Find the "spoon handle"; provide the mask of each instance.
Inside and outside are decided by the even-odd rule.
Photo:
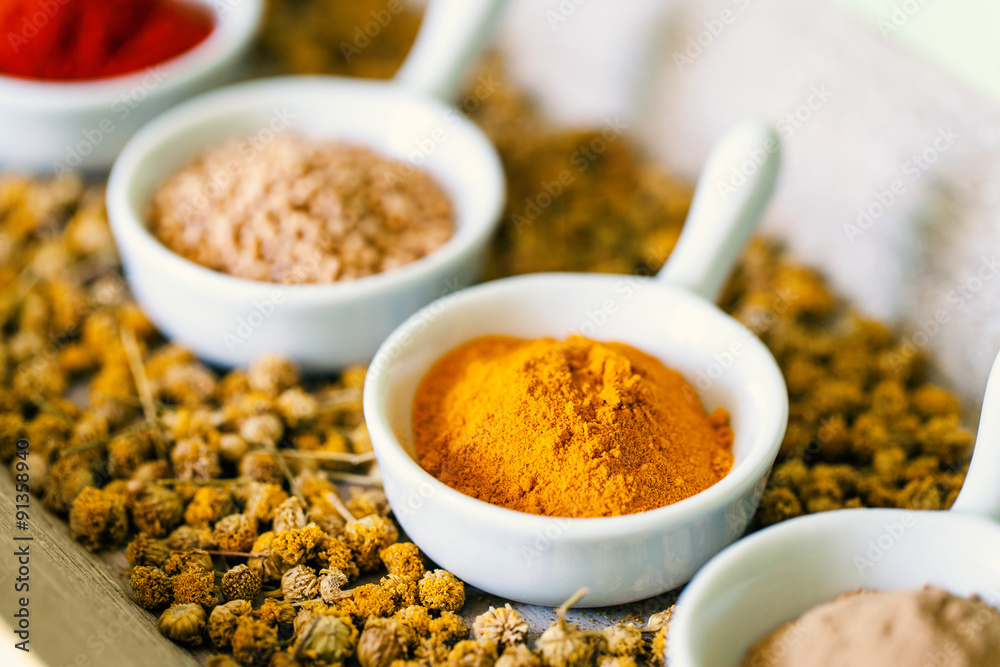
[[[692,204],[679,240],[668,261],[658,275],[658,279],[686,289],[710,301],[715,301],[736,258],[751,232],[757,225],[774,189],[781,161],[781,141],[770,126],[754,121],[745,121],[729,130],[714,148],[700,176]]]
[[[506,0],[429,0],[417,37],[406,59],[394,77],[396,83],[447,102],[452,101],[468,68],[485,45],[496,21],[506,4]]]
[[[1000,354],[994,361],[987,385],[972,460],[966,477],[958,497],[952,507],[952,511],[976,514],[988,517],[1000,523],[1000,440]]]

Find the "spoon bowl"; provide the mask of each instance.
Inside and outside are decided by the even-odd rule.
[[[755,509],[784,433],[788,407],[786,390],[780,370],[765,346],[748,329],[710,303],[739,248],[756,222],[772,188],[777,168],[776,142],[771,131],[751,123],[734,130],[722,140],[705,170],[683,236],[668,264],[658,277],[545,274],[494,281],[438,300],[409,319],[387,339],[370,365],[364,393],[365,415],[389,500],[400,525],[431,559],[473,585],[499,596],[533,604],[557,606],[583,586],[590,588],[582,606],[602,606],[644,599],[685,583],[703,563],[742,533]],[[411,408],[418,384],[438,358],[462,343],[484,335],[563,339],[577,333],[599,340],[624,342],[645,351],[681,373],[694,385],[707,411],[720,406],[729,411],[734,435],[735,466],[721,481],[694,496],[651,511],[617,517],[574,519],[533,515],[502,508],[462,494],[440,482],[420,467],[413,450]],[[747,151],[767,144],[775,147],[750,185],[727,202],[717,194],[716,181]]]

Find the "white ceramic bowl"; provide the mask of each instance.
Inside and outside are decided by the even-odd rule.
[[[232,3],[209,0],[193,0],[211,9],[215,17],[215,29],[206,40],[191,50],[164,63],[139,72],[99,80],[76,82],[49,82],[0,75],[0,168],[45,171],[61,170],[106,171],[130,137],[149,120],[184,99],[234,80],[239,76],[263,12],[263,0],[242,0]]]
[[[658,279],[618,276],[551,274],[517,277],[488,283],[439,300],[412,317],[389,337],[371,363],[364,393],[365,415],[390,503],[401,526],[431,559],[471,584],[496,595],[532,604],[559,605],[583,585],[591,589],[582,606],[604,606],[646,598],[683,585],[706,560],[741,535],[753,514],[784,433],[788,407],[784,380],[771,354],[751,332],[710,303],[747,234],[755,224],[774,183],[778,157],[774,154],[744,189],[727,202],[718,198],[715,184],[753,148],[774,140],[771,134],[753,124],[736,130],[722,142],[707,166],[679,246]],[[462,494],[437,481],[415,462],[412,443],[411,408],[417,385],[437,359],[456,346],[482,335],[565,338],[576,332],[598,340],[622,341],[641,349],[681,372],[696,387],[707,411],[722,405],[731,413],[735,460],[733,470],[713,487],[670,506],[621,517],[580,519],[551,518],[508,510]]]
[[[986,395],[974,458],[960,496],[950,512],[928,512],[882,509],[842,510],[793,519],[762,531],[732,545],[702,569],[681,595],[669,634],[668,649],[671,667],[737,667],[751,647],[767,634],[809,610],[844,593],[860,589],[885,590],[916,589],[931,583],[962,597],[977,593],[989,604],[1000,607],[1000,527],[995,523],[1000,516],[1000,487],[996,483],[1000,462],[1000,357],[994,365]],[[940,664],[928,656],[927,665]]]
[[[483,133],[460,113],[429,94],[450,94],[502,3],[495,0],[435,0],[428,8],[418,39],[396,82],[376,82],[334,77],[285,77],[240,84],[192,99],[153,121],[133,138],[122,152],[111,173],[107,196],[109,218],[131,289],[143,309],[160,330],[207,360],[225,366],[245,365],[267,352],[283,353],[311,372],[330,371],[369,361],[383,338],[407,317],[431,301],[478,281],[485,249],[501,213],[506,189],[500,159]],[[363,145],[431,174],[451,198],[456,217],[456,233],[445,245],[422,259],[388,272],[348,282],[318,285],[283,285],[238,278],[199,266],[167,249],[147,230],[146,221],[154,189],[201,151],[232,136],[247,136],[249,150],[282,132]]]

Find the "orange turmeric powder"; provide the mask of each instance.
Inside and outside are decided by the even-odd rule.
[[[489,335],[466,343],[441,358],[422,381],[414,398],[412,421],[418,462],[439,480],[464,494],[513,510],[556,517],[596,517],[629,514],[665,506],[695,494],[718,482],[732,468],[732,436],[726,411],[720,408],[708,416],[693,388],[680,375],[652,357],[626,344],[597,342],[577,336],[561,342],[549,338],[534,341]]]

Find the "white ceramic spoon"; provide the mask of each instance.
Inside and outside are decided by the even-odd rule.
[[[432,95],[449,95],[455,90],[496,17],[504,0],[431,0],[415,45],[396,82],[368,81],[335,77],[287,77],[259,80],[225,88],[188,101],[150,123],[129,142],[113,166],[107,193],[108,215],[129,283],[138,302],[161,331],[207,360],[223,366],[246,365],[268,351],[288,356],[309,372],[334,371],[352,364],[368,363],[383,338],[412,313],[439,297],[478,280],[484,252],[502,210],[506,185],[499,159],[488,139],[462,113]],[[359,144],[401,160],[400,179],[416,167],[430,173],[450,196],[456,215],[456,233],[448,243],[422,259],[391,271],[342,284],[285,285],[241,279],[202,267],[168,250],[145,226],[155,188],[202,151],[230,137],[242,137],[249,157],[281,132]],[[227,165],[228,173],[217,175],[222,181],[237,176],[246,162]],[[213,183],[204,183],[204,197],[213,197]]]
[[[436,562],[477,587],[506,598],[550,606],[558,605],[584,585],[591,590],[582,605],[603,606],[647,598],[684,584],[709,558],[741,535],[753,513],[784,433],[788,408],[784,380],[771,354],[751,332],[712,303],[744,240],[757,223],[775,183],[781,149],[773,131],[753,122],[735,128],[721,140],[704,169],[683,234],[668,264],[656,279],[628,276],[548,274],[510,278],[481,285],[438,300],[406,321],[384,342],[370,366],[364,394],[365,417],[394,514],[409,536]],[[485,503],[444,486],[421,468],[412,456],[411,407],[417,385],[437,358],[466,341],[484,335],[565,338],[576,331],[594,339],[626,342],[655,356],[694,383],[707,410],[723,405],[733,418],[735,466],[727,476],[711,488],[675,504],[647,512],[611,518],[564,519],[525,514]]]
[[[856,589],[892,590],[915,589],[931,583],[962,597],[977,593],[989,604],[1000,607],[1000,486],[1000,356],[993,365],[985,396],[973,459],[961,492],[951,511],[912,511],[896,509],[846,509],[789,520],[739,541],[708,563],[687,587],[679,599],[668,642],[671,667],[737,667],[750,648],[765,635],[816,606]]]

